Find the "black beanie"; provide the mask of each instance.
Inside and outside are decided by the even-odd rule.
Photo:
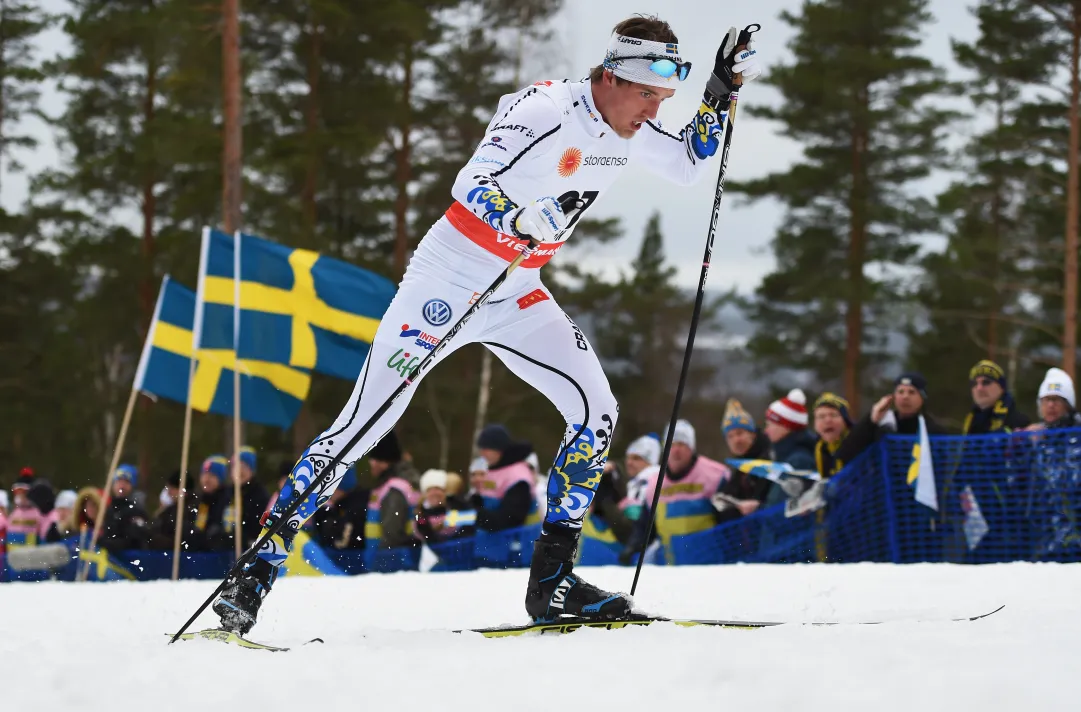
[[[501,424],[490,424],[481,430],[478,436],[476,444],[479,449],[488,449],[503,452],[512,444],[512,439],[510,434],[506,427]]]
[[[402,451],[398,440],[394,431],[390,430],[368,453],[368,458],[384,462],[393,463],[401,462],[402,457]]]
[[[913,371],[904,373],[897,377],[894,383],[895,388],[900,385],[908,385],[916,389],[920,394],[924,401],[928,400],[927,389],[927,383],[926,379],[921,373]]]

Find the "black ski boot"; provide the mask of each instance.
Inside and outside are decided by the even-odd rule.
[[[225,588],[217,601],[213,604],[212,609],[221,618],[221,628],[243,636],[254,626],[261,603],[269,592],[277,574],[277,567],[257,556],[230,585]]]
[[[560,616],[569,616],[598,619],[614,619],[628,616],[631,612],[631,602],[628,596],[606,592],[586,582],[571,572],[578,541],[578,531],[544,531],[535,543],[525,603],[527,613],[536,622],[551,622]]]

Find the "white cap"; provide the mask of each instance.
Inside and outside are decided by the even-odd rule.
[[[1064,371],[1054,367],[1049,369],[1044,379],[1039,388],[1038,395],[1038,400],[1048,396],[1057,396],[1066,400],[1072,408],[1076,407],[1074,385],[1068,374]]]
[[[637,456],[641,458],[651,466],[658,466],[661,449],[659,440],[654,435],[644,435],[633,441],[627,448],[625,456]]]
[[[447,484],[447,474],[446,470],[430,469],[423,473],[420,479],[419,488],[422,493],[433,487],[446,490]]]
[[[481,471],[486,472],[490,469],[487,460],[482,457],[477,457],[470,464],[469,473]]]
[[[525,458],[525,462],[532,468],[535,473],[540,471],[539,465],[539,461],[538,457],[535,452],[528,454],[530,455]]]
[[[70,490],[64,490],[58,493],[55,500],[54,506],[58,508],[64,508],[71,509],[75,506],[77,495],[75,491],[68,489]]]
[[[692,450],[696,450],[696,435],[694,427],[686,419],[677,420],[672,441],[674,443],[682,443],[688,446]]]
[[[8,492],[5,490],[0,490],[0,507],[7,509],[10,507],[9,501]]]

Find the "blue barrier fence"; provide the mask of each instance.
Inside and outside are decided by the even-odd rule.
[[[678,565],[744,562],[930,562],[985,563],[1020,560],[1073,562],[1081,559],[1081,429],[980,436],[937,436],[931,445],[939,507],[937,512],[916,502],[910,478],[918,454],[916,437],[890,436],[863,453],[827,484],[825,508],[801,516],[787,517],[782,503],[708,530],[680,538],[679,544],[665,553],[667,562]],[[438,560],[431,571],[461,571],[484,567],[511,568],[528,567],[539,524],[501,532],[485,533],[430,546]],[[346,574],[419,569],[420,548],[382,549],[373,547],[365,550],[326,550],[328,557]],[[136,551],[114,558],[140,580],[168,578],[172,572],[169,552]],[[222,578],[232,562],[230,553],[184,554],[179,571],[182,578]],[[51,572],[0,570],[0,580],[74,579],[75,563]],[[612,546],[582,545],[580,565],[610,565],[616,563]]]

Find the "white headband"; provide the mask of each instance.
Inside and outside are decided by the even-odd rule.
[[[623,36],[618,34],[613,34],[610,40],[603,66],[616,76],[629,81],[662,88],[676,88],[680,83],[678,72],[667,78],[660,76],[649,69],[650,65],[657,59],[670,59],[678,63],[682,62],[677,44],[658,42]],[[622,59],[630,57],[634,59]]]

